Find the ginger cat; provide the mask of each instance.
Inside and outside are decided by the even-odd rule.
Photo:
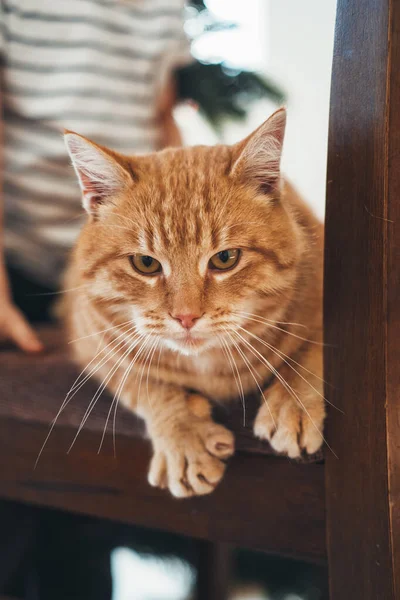
[[[154,451],[149,473],[149,482],[180,497],[211,493],[223,476],[226,459],[234,453],[233,433],[213,421],[208,397],[221,403],[259,390],[261,405],[254,426],[255,436],[269,441],[274,450],[297,458],[303,450],[312,454],[320,448],[325,410],[322,394],[322,272],[323,227],[280,174],[280,161],[286,118],[285,109],[279,110],[245,140],[232,146],[177,148],[143,156],[126,157],[98,145],[73,132],[65,132],[66,143],[82,189],[84,207],[90,215],[76,245],[67,278],[68,287],[77,289],[67,296],[68,326],[73,338],[82,337],[74,346],[77,363],[87,366],[114,395],[114,406],[118,400],[145,420]],[[99,352],[99,338],[105,336]]]

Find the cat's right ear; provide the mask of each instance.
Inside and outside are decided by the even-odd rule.
[[[132,182],[132,177],[120,163],[116,154],[109,150],[100,146],[80,135],[66,130],[64,136],[66,145],[82,191],[83,205],[87,212],[92,215],[96,215],[100,206],[113,201],[113,197]]]

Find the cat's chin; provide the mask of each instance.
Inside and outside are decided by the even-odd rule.
[[[209,349],[212,344],[212,340],[205,338],[199,338],[189,337],[191,338],[177,339],[166,339],[165,342],[166,345],[169,349],[184,355],[187,356],[193,356],[198,355]]]

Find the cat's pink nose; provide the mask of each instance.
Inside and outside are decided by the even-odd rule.
[[[202,315],[196,314],[189,313],[185,314],[179,314],[173,315],[174,320],[178,320],[185,329],[189,329],[193,327],[195,323],[201,316]]]

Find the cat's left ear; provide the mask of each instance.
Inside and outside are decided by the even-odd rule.
[[[109,202],[112,203],[113,197],[125,187],[132,183],[132,177],[122,164],[122,158],[116,153],[91,141],[76,133],[65,130],[64,139],[82,191],[83,205],[88,213],[95,216],[101,206]]]
[[[231,175],[238,177],[242,180],[257,185],[262,192],[267,193],[273,193],[279,189],[280,179],[280,166],[284,136],[286,123],[286,111],[284,107],[277,111],[255,131],[244,140],[233,146],[233,166],[231,170]]]

